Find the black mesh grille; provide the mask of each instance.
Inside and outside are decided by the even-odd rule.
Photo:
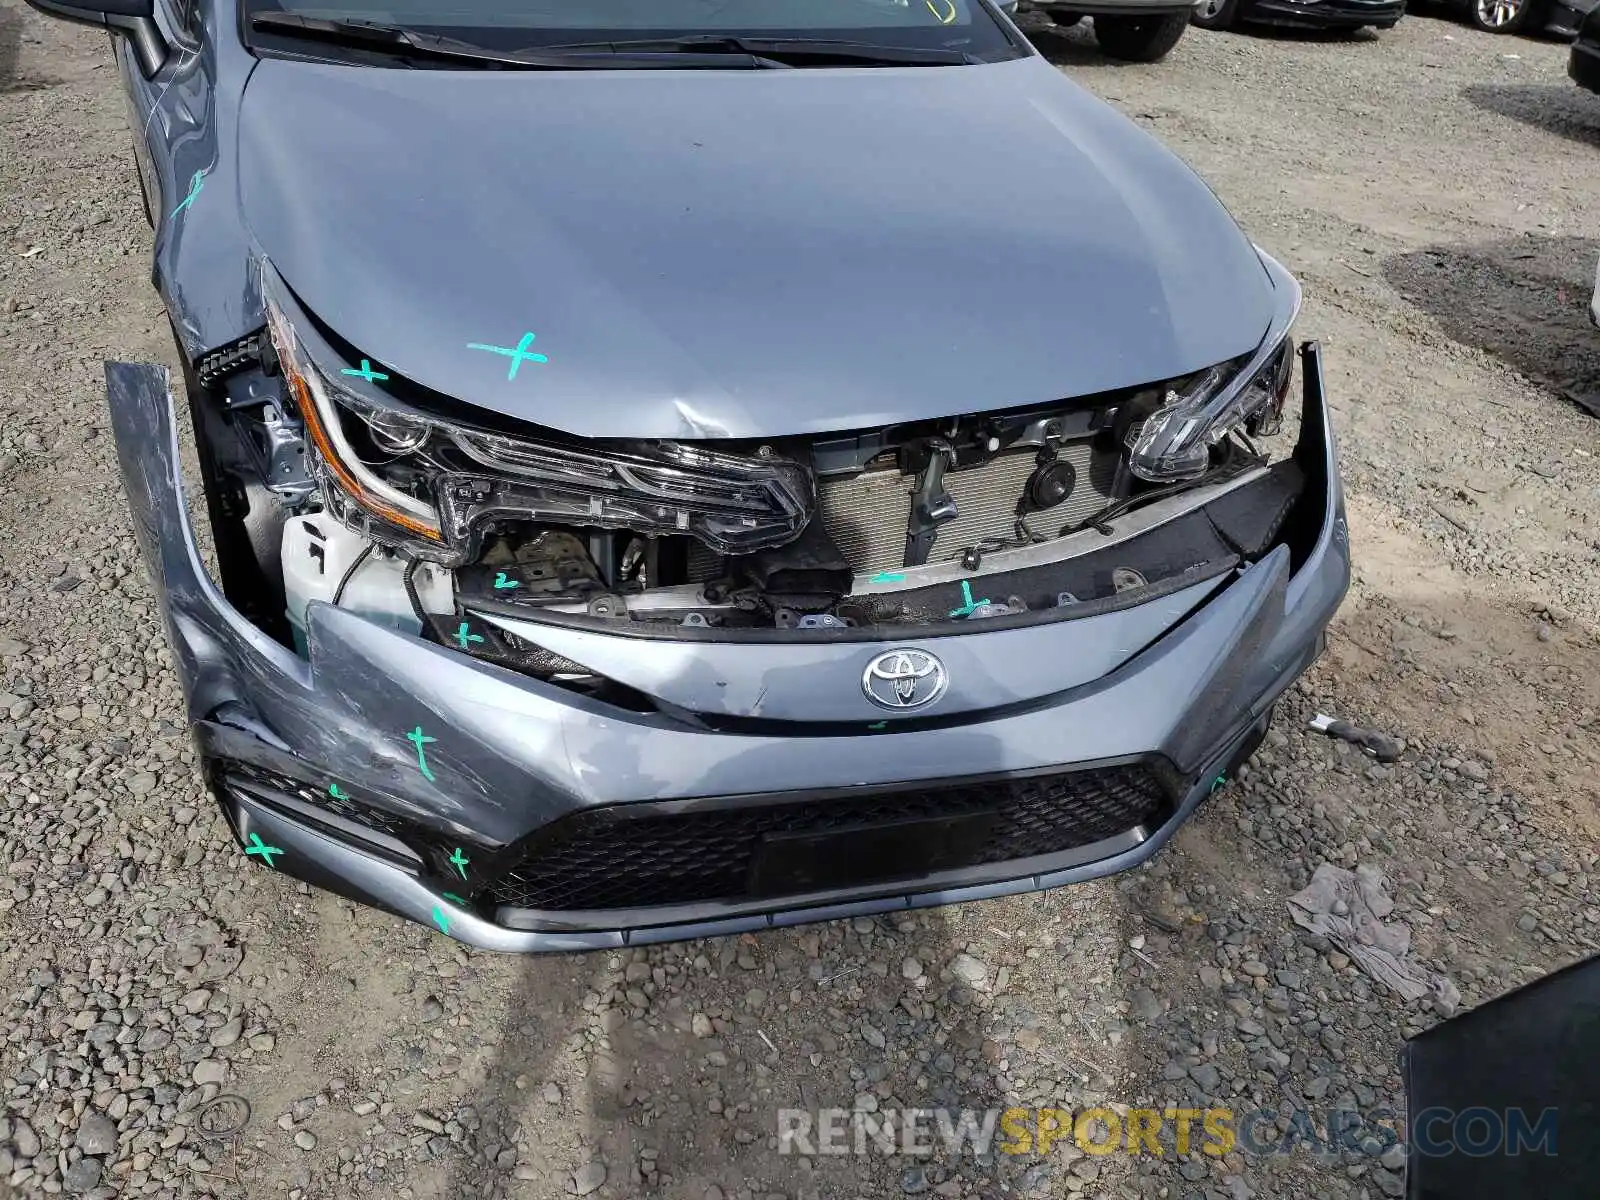
[[[395,836],[404,835],[407,825],[394,815],[343,794],[336,796],[328,792],[320,792],[305,782],[250,763],[234,762],[228,764],[225,781],[231,778],[283,793],[352,821]]]
[[[993,814],[982,836],[959,848],[959,861],[945,864],[945,869],[962,869],[1069,850],[1120,834],[1137,825],[1156,825],[1169,811],[1169,795],[1149,766],[1136,764],[1025,778],[959,783],[844,797],[665,814],[624,805],[579,812],[553,823],[528,847],[523,861],[488,885],[487,897],[498,904],[545,911],[592,910],[751,900],[752,865],[768,836],[856,831],[909,821]],[[867,886],[904,876],[890,871],[854,880],[850,886]]]

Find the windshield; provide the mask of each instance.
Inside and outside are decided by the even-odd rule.
[[[1020,52],[979,0],[348,0],[335,4],[298,4],[290,0],[244,0],[246,29],[257,13],[284,12],[321,20],[370,22],[451,37],[498,50],[533,49],[569,43],[722,35],[767,38],[833,39],[891,47],[945,49],[987,60],[1010,58]],[[285,46],[288,35],[258,31],[250,39],[255,45]]]

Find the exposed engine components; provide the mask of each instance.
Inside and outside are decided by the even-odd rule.
[[[287,616],[297,649],[304,654],[308,605],[315,600],[330,603],[390,629],[415,635],[422,631],[423,621],[412,601],[406,581],[407,563],[322,513],[290,518],[285,525],[280,549]],[[411,584],[425,613],[450,613],[455,607],[451,572],[424,564],[412,573]]]
[[[943,485],[944,474],[953,464],[955,452],[949,442],[941,438],[928,438],[902,449],[902,470],[916,469],[917,480],[907,518],[904,566],[919,566],[925,564],[933,548],[939,526],[954,520],[960,515],[956,500]]]
[[[479,562],[456,570],[458,584],[464,597],[488,598],[502,602],[540,606],[558,602],[583,601],[608,590],[583,541],[573,534],[558,530],[532,531],[526,541],[509,532],[493,536]]]
[[[1116,567],[1112,573],[1112,584],[1115,591],[1119,593],[1126,591],[1140,589],[1149,585],[1145,575],[1136,569],[1127,567]]]

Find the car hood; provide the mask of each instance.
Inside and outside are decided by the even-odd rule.
[[[304,305],[374,365],[469,404],[587,437],[763,437],[833,431],[1017,406],[1171,378],[1251,350],[1267,330],[1272,286],[1254,250],[1204,183],[1152,138],[1036,56],[970,67],[694,71],[510,72],[383,69],[262,60],[247,87],[240,120],[240,200],[253,239]]]

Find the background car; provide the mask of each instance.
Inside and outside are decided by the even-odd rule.
[[[1353,29],[1368,26],[1383,29],[1392,28],[1404,13],[1405,0],[1201,0],[1194,8],[1193,23],[1205,29],[1222,30],[1245,21],[1305,27]]]
[[[1472,23],[1482,30],[1493,33],[1540,32],[1556,36],[1571,37],[1577,35],[1584,17],[1595,8],[1600,0],[1453,0],[1452,7],[1463,7]]]
[[[1060,28],[1075,26],[1087,16],[1092,18],[1094,36],[1099,47],[1109,56],[1127,61],[1152,62],[1161,60],[1176,46],[1196,9],[1196,0],[1184,0],[1180,4],[1170,0],[1089,0],[1089,2],[1064,5],[1023,2],[1019,10],[1046,13]]]
[[[1580,87],[1600,94],[1600,14],[1600,7],[1591,11],[1580,21],[1576,38],[1569,55],[1568,74]]]

